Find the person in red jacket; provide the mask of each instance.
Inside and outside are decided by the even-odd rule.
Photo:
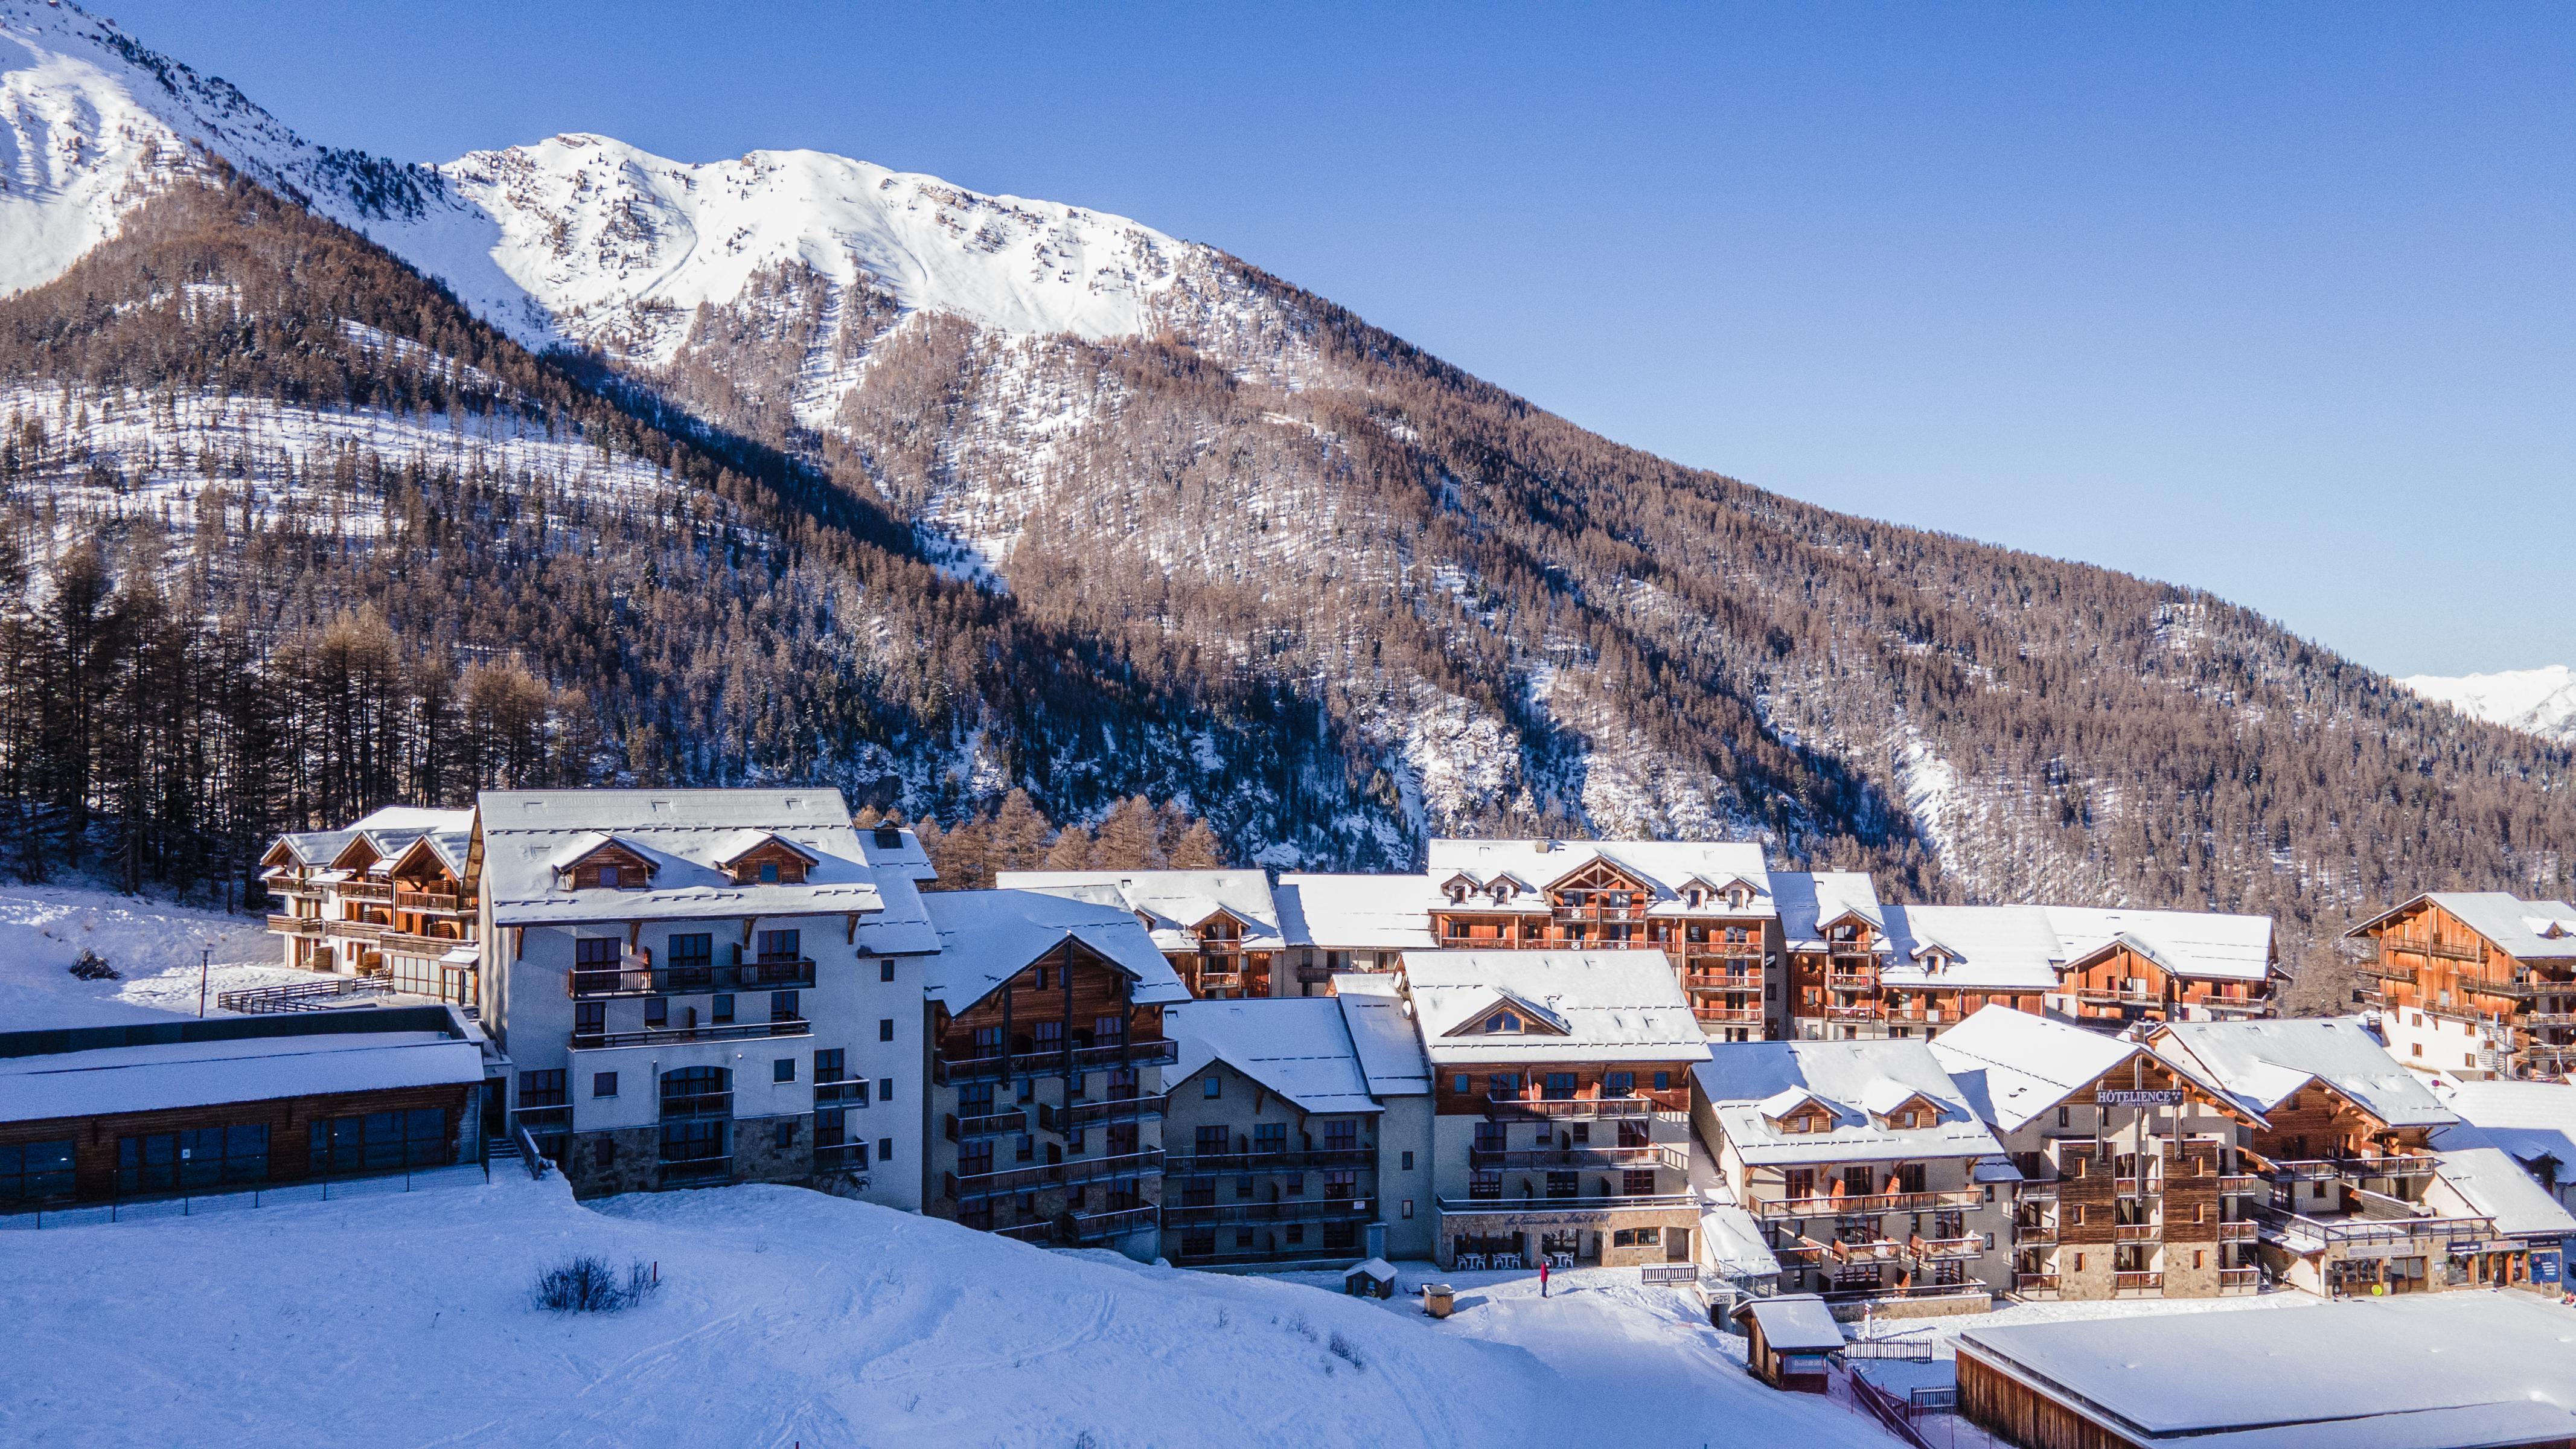
[[[1543,1298],[1548,1297],[1548,1289],[1550,1266],[1546,1260],[1542,1259],[1539,1271]]]

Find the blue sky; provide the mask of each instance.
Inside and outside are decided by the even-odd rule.
[[[690,161],[801,146],[1120,213],[1234,252],[1607,436],[1827,505],[2212,588],[2391,673],[2456,673],[2576,660],[2576,6],[1795,6],[1439,8],[349,4],[117,0],[109,12],[145,41],[231,80],[311,138],[420,160],[588,129]]]

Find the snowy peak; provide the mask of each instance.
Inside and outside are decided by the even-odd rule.
[[[199,147],[285,195],[355,225],[393,216],[418,217],[442,202],[443,183],[434,171],[308,143],[228,84],[161,55],[76,6],[33,0],[0,0],[0,296],[51,281],[115,230],[127,212],[201,164]]]
[[[651,363],[669,360],[699,303],[726,304],[741,296],[756,272],[798,262],[843,288],[862,281],[906,310],[945,312],[1002,332],[1108,338],[1146,331],[1152,299],[1170,288],[1187,245],[1126,218],[1054,203],[975,193],[929,177],[813,151],[760,151],[729,161],[695,164],[662,158],[606,137],[573,133],[528,146],[468,154],[439,171],[492,228],[483,236],[455,238],[450,218],[432,215],[397,225],[382,239],[451,282],[475,309],[510,326],[524,297],[538,303],[555,333],[526,341],[572,340]]]
[[[2396,681],[2422,697],[2450,706],[2474,718],[2516,729],[2561,743],[2576,744],[2576,671],[2563,664],[2532,669],[2455,677],[2413,676]]]

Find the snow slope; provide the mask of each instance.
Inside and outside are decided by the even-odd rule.
[[[949,312],[1001,333],[1101,338],[1139,333],[1191,247],[1128,219],[1055,203],[979,194],[927,177],[815,152],[762,152],[706,165],[671,161],[597,135],[566,135],[427,168],[310,144],[226,83],[159,55],[74,5],[0,0],[0,296],[48,281],[112,232],[127,211],[195,166],[190,148],[200,145],[254,177],[362,231],[450,285],[471,308],[532,346],[574,341],[650,362],[668,361],[700,302],[731,303],[760,269],[798,260],[841,289],[862,285],[907,309]]]
[[[1617,1369],[1641,1330],[1607,1318],[1606,1300],[1561,1321],[1596,1341],[1578,1376],[1507,1343],[1293,1283],[1140,1267],[1105,1254],[1054,1254],[946,1223],[790,1188],[746,1187],[610,1199],[599,1212],[571,1203],[558,1177],[540,1185],[509,1171],[482,1187],[0,1236],[0,1355],[24,1367],[0,1402],[0,1442],[295,1446],[360,1444],[891,1446],[1459,1446],[1464,1449],[1585,1442],[1584,1415],[1634,1419]],[[1847,1415],[1776,1395],[1714,1361],[1686,1418],[1631,1423],[1618,1440],[1643,1446],[1797,1442],[1815,1449],[1888,1442]],[[528,1304],[535,1273],[576,1252],[659,1264],[660,1297],[616,1317],[558,1318]]]
[[[311,978],[279,965],[281,951],[259,917],[196,909],[84,886],[0,886],[0,1011],[12,1031],[149,1018],[161,1011],[196,1012],[201,951],[211,951],[210,993]],[[69,974],[68,968],[87,949],[118,971],[120,980],[85,981]]]
[[[2523,731],[2563,743],[2576,744],[2576,671],[2563,664],[2532,669],[2455,677],[2413,676],[2396,681],[2418,695],[2450,706],[2471,717]]]

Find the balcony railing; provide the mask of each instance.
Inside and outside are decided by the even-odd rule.
[[[1353,1220],[1373,1218],[1376,1213],[1376,1199],[1360,1197],[1338,1198],[1301,1198],[1219,1204],[1176,1204],[1166,1201],[1160,1209],[1161,1222],[1166,1228],[1191,1225],[1204,1225]]]
[[[583,1050],[747,1040],[811,1035],[811,1022],[798,1017],[766,1023],[718,1025],[585,1034],[576,1030],[569,1041],[572,1049]]]
[[[1879,983],[1879,974],[1874,968],[1857,970],[1836,968],[1828,971],[1826,978],[1827,986],[1834,989],[1853,990],[1875,990]]]
[[[863,1080],[853,1079],[821,1082],[817,1082],[814,1087],[814,1101],[819,1106],[827,1106],[840,1103],[861,1101],[868,1084]]]
[[[2275,1181],[2327,1181],[2343,1179],[2427,1177],[2434,1173],[2437,1161],[2432,1154],[2357,1155],[2315,1159],[2288,1159],[2270,1163],[2270,1174]]]
[[[2059,1275],[2040,1273],[2017,1273],[2013,1275],[2015,1293],[2036,1297],[2055,1297],[2059,1290]]]
[[[2219,1193],[2230,1196],[2255,1194],[2261,1190],[2262,1184],[2256,1176],[2249,1174],[2224,1174],[2219,1179]]]
[[[1649,1117],[1656,1107],[1653,1100],[1640,1096],[1548,1099],[1488,1094],[1486,1115],[1489,1120],[1546,1120],[1635,1119]]]
[[[307,939],[318,939],[323,933],[323,922],[318,919],[283,915],[269,915],[267,919],[267,930],[274,933]]]
[[[2219,1288],[2221,1293],[2251,1293],[2258,1289],[2260,1281],[2259,1269],[2248,1267],[2244,1268],[2223,1268],[2219,1270]]]
[[[1758,990],[1764,984],[1762,972],[1757,965],[1742,971],[1730,971],[1693,969],[1684,973],[1684,986],[1696,990],[1720,990],[1751,991]]]
[[[352,881],[339,883],[336,888],[337,897],[345,901],[392,902],[394,890],[389,885]]]
[[[2151,1222],[2147,1223],[2115,1223],[2115,1241],[2126,1243],[2144,1243],[2161,1241],[2164,1235],[2163,1224]]]
[[[2258,1224],[2250,1220],[2235,1220],[2218,1223],[2218,1239],[2223,1242],[2250,1241],[2256,1237]]]
[[[1835,1259],[1845,1263],[1893,1262],[1904,1252],[1904,1245],[1892,1239],[1879,1238],[1862,1241],[1834,1241],[1826,1245]]]
[[[474,906],[457,893],[407,890],[397,888],[394,894],[394,904],[398,909],[443,914],[460,914],[473,910]]]
[[[1948,1191],[1770,1199],[1753,1204],[1756,1217],[1768,1219],[1816,1217],[1857,1214],[1968,1208],[1981,1205],[1982,1195],[1974,1189]]]
[[[2163,1273],[2151,1271],[2136,1272],[2115,1272],[2113,1276],[2115,1293],[2140,1293],[2161,1291]]]
[[[961,1117],[956,1114],[946,1114],[945,1119],[945,1138],[952,1142],[1026,1131],[1029,1118],[1025,1111],[1017,1109],[1005,1112]]]
[[[1263,1152],[1167,1155],[1165,1171],[1175,1174],[1202,1173],[1246,1174],[1337,1168],[1374,1168],[1377,1154],[1373,1145],[1353,1148]]]
[[[1641,1195],[1605,1195],[1557,1198],[1528,1196],[1483,1198],[1442,1198],[1437,1201],[1443,1214],[1492,1214],[1521,1216],[1555,1214],[1590,1214],[1604,1211],[1688,1209],[1699,1205],[1691,1193]]]
[[[661,1121],[725,1118],[732,1116],[732,1093],[727,1091],[684,1094],[666,1094],[659,1099]]]
[[[1983,1252],[1983,1237],[1978,1235],[1928,1239],[1916,1234],[1909,1239],[1908,1250],[1913,1256],[1924,1259],[1973,1257]]]
[[[1052,1108],[1042,1103],[1041,1122],[1049,1130],[1060,1132],[1113,1122],[1138,1121],[1161,1117],[1165,1113],[1169,1099],[1167,1093],[1076,1102],[1061,1108]]]
[[[689,1159],[665,1160],[659,1163],[663,1183],[706,1181],[730,1178],[732,1157],[727,1155]]]
[[[766,958],[734,965],[674,965],[652,968],[648,957],[636,953],[616,967],[569,971],[568,990],[576,998],[640,995],[678,995],[743,990],[812,988],[816,983],[815,962],[806,958]]]
[[[2161,1004],[2164,998],[2158,991],[2123,988],[2078,988],[2072,993],[2079,1002],[2093,1003],[2149,1006]]]
[[[1764,1021],[1764,1009],[1760,1007],[1744,1007],[1700,1006],[1695,1005],[1691,1008],[1695,1019],[1705,1024],[1732,1025],[1758,1025]]]
[[[2320,1219],[2260,1204],[2255,1209],[2260,1226],[2288,1237],[2301,1237],[2326,1244],[2436,1242],[2455,1248],[2493,1241],[2497,1235],[2492,1217],[2433,1217]]]
[[[1156,1148],[1133,1153],[1095,1158],[1081,1158],[973,1174],[946,1173],[943,1180],[949,1197],[961,1201],[1002,1194],[1162,1171],[1163,1150]]]
[[[1469,1164],[1473,1169],[1519,1171],[1643,1168],[1688,1171],[1686,1151],[1668,1144],[1640,1144],[1623,1146],[1608,1145],[1538,1150],[1470,1149]]]
[[[1149,1205],[1130,1208],[1071,1215],[1070,1223],[1058,1225],[1070,1227],[1069,1241],[1077,1245],[1094,1243],[1155,1227],[1160,1219],[1160,1209]],[[1060,1232],[1059,1237],[1069,1236]]]
[[[2014,1238],[2016,1242],[2026,1245],[2049,1245],[2058,1242],[2059,1232],[2057,1225],[2052,1222],[2015,1223]]]
[[[354,920],[327,920],[322,923],[324,934],[351,940],[370,942],[377,941],[389,928],[385,923]]]
[[[966,1059],[933,1058],[933,1079],[938,1085],[1056,1075],[1066,1070],[1068,1053],[1061,1047]],[[1169,1063],[1177,1059],[1177,1045],[1166,1038],[1072,1049],[1069,1069],[1080,1072]]]
[[[863,1164],[865,1159],[865,1142],[848,1142],[835,1144],[818,1144],[814,1150],[814,1160],[817,1170],[824,1171],[842,1170]]]

